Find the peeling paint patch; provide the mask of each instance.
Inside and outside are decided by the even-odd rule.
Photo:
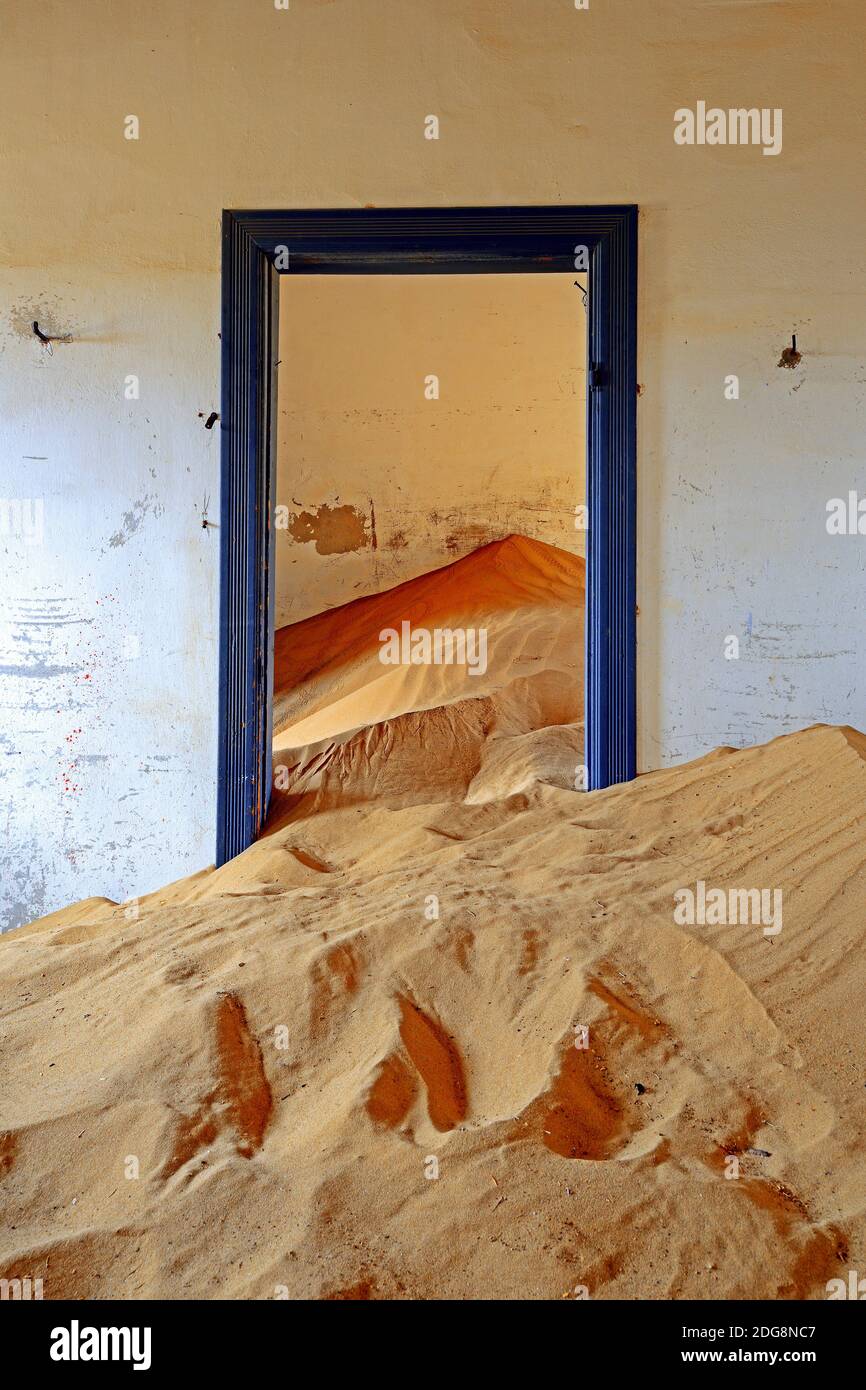
[[[13,334],[25,339],[34,339],[32,323],[38,321],[43,332],[52,338],[65,335],[69,330],[61,324],[61,307],[58,298],[48,299],[43,298],[35,301],[26,300],[20,301],[12,309],[9,318]]]
[[[34,659],[28,663],[0,665],[0,675],[21,676],[34,677],[40,679],[50,679],[60,675],[77,674],[80,668],[72,665],[52,665],[45,663],[41,663]]]
[[[109,547],[116,548],[122,546],[139,530],[149,511],[153,510],[153,498],[147,495],[134,503],[131,509],[123,514],[120,529],[112,534],[108,541]]]
[[[348,504],[334,507],[324,504],[312,512],[304,511],[290,516],[288,529],[290,537],[297,543],[315,542],[316,552],[323,555],[347,553],[365,548],[369,545],[364,516]]]

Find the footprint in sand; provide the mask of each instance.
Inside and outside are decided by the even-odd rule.
[[[465,1119],[467,1111],[467,1091],[462,1061],[457,1046],[441,1024],[426,1014],[408,997],[399,994],[398,1001],[401,1013],[400,1036],[409,1058],[425,1086],[429,1118],[436,1129],[445,1132],[452,1130]],[[367,1112],[375,1122],[396,1129],[406,1117],[416,1096],[416,1084],[408,1065],[399,1052],[392,1052],[381,1064],[366,1102]]]
[[[540,952],[539,933],[536,929],[528,929],[523,932],[520,962],[518,966],[518,975],[523,976],[533,973],[537,966]]]
[[[453,1129],[465,1118],[467,1111],[467,1093],[462,1063],[457,1047],[440,1023],[429,1017],[410,999],[400,994],[398,1000],[401,1011],[400,1036],[426,1087],[428,1112],[431,1121],[435,1128],[443,1132]]]
[[[615,1060],[625,1034],[642,1051],[662,1045],[669,1035],[664,1024],[650,1016],[620,985],[617,994],[598,976],[588,981],[588,989],[607,1006],[605,1015],[591,1026],[589,1048],[577,1048],[573,1031],[561,1041],[559,1069],[549,1089],[533,1101],[520,1116],[510,1138],[514,1140],[540,1136],[546,1147],[563,1158],[602,1161],[616,1157],[645,1122],[633,1085],[622,1076]]]
[[[520,1117],[511,1139],[522,1139],[539,1134],[547,1148],[565,1159],[605,1160],[613,1157],[626,1143],[632,1131],[624,1095],[620,1095],[596,1036],[592,1050],[575,1048],[573,1035],[569,1034],[562,1045],[559,1070],[549,1090],[530,1104]]]
[[[777,1287],[776,1298],[784,1300],[804,1300],[817,1289],[823,1289],[829,1279],[838,1274],[840,1265],[847,1264],[849,1256],[848,1241],[843,1231],[835,1225],[819,1226],[812,1221],[806,1204],[789,1188],[775,1180],[749,1175],[729,1180],[734,1189],[760,1210],[768,1214],[783,1246],[791,1260],[790,1275]],[[766,1122],[766,1116],[756,1102],[748,1101],[744,1119],[737,1129],[703,1160],[713,1173],[726,1177],[731,1157],[740,1158],[754,1148],[754,1138]]]
[[[335,871],[333,867],[299,846],[286,846],[288,852],[301,864],[305,867],[320,873],[331,873]]]
[[[399,1128],[406,1118],[417,1094],[416,1081],[409,1067],[399,1052],[392,1052],[382,1061],[366,1101],[366,1109],[374,1123],[392,1129]]]
[[[347,942],[338,942],[326,954],[315,961],[311,970],[312,990],[310,1009],[310,1032],[313,1037],[321,1035],[325,1028],[333,1005],[341,998],[354,995],[359,987],[359,963],[353,946]]]
[[[214,1142],[220,1133],[229,1129],[235,1136],[237,1153],[248,1159],[261,1148],[273,1107],[273,1098],[265,1071],[261,1048],[249,1028],[243,1003],[235,994],[225,994],[218,999],[213,1023],[216,1084],[193,1113],[182,1117],[177,1128],[172,1154],[162,1169],[161,1176],[167,1179]]]
[[[468,928],[455,927],[445,931],[446,933],[438,944],[438,948],[444,950],[452,952],[461,970],[467,974],[471,972],[471,959],[475,941],[474,933]]]

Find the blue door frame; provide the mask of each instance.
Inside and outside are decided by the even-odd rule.
[[[587,547],[586,754],[590,790],[631,779],[636,773],[636,693],[635,689],[637,208],[633,206],[543,206],[436,209],[353,209],[286,211],[228,211],[223,212],[222,323],[220,650],[219,754],[216,864],[222,864],[248,847],[257,837],[266,816],[270,794],[273,633],[276,380],[279,274],[449,274],[574,272],[577,248],[586,247],[589,262],[587,495],[589,520]]]

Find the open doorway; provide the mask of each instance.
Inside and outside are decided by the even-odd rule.
[[[451,722],[470,698],[477,716],[485,699],[497,702],[472,743],[477,764],[466,793],[478,799],[514,782],[515,758],[506,769],[487,765],[487,787],[474,785],[491,728],[498,734],[498,759],[510,738],[528,737],[532,780],[538,741],[556,742],[559,781],[567,759],[577,788],[597,789],[635,776],[635,460],[637,211],[633,206],[225,212],[223,230],[220,726],[216,861],[221,864],[251,844],[264,823],[271,795],[274,734],[296,756],[280,764],[304,786],[322,776],[315,765],[322,742],[341,750],[329,755],[333,772],[347,759],[358,731],[449,709]],[[428,333],[463,314],[464,327],[449,344],[457,375],[484,379],[466,351],[485,321],[464,313],[460,299],[487,295],[488,318],[500,317],[512,283],[512,345],[525,352],[519,375],[535,379],[544,357],[542,320],[527,334],[516,280],[557,279],[568,297],[569,346],[554,378],[567,382],[559,401],[576,407],[579,393],[569,374],[583,372],[586,400],[584,504],[580,496],[581,431],[574,429],[571,478],[551,472],[550,420],[532,449],[521,433],[535,398],[516,383],[505,413],[491,388],[467,402],[468,442],[458,446],[454,413],[450,454],[443,404],[453,411],[459,397],[445,396],[438,363],[424,363],[416,408],[427,416],[402,419],[400,460],[369,396],[352,439],[351,393],[343,400],[339,468],[326,485],[278,497],[278,369],[297,404],[292,372],[301,375],[326,315],[342,315],[343,342],[353,333],[359,380],[381,392],[380,356],[390,352],[392,373],[405,373],[399,338],[366,308],[364,325],[353,324],[344,308],[354,280],[377,281],[399,296],[401,277],[429,280]],[[343,298],[320,299],[320,315],[279,368],[281,276],[334,280],[345,287]],[[491,463],[520,467],[519,450],[547,463],[510,493],[478,495],[485,475],[463,465],[468,447]],[[400,526],[397,518],[412,469],[429,499],[426,525]],[[562,592],[528,623],[550,669],[539,671],[520,631],[540,589],[549,597],[558,586]],[[502,707],[502,690],[534,677],[530,717]],[[331,381],[319,407],[335,429],[340,393],[352,383]],[[492,566],[512,596],[474,602],[491,588],[481,571]],[[585,636],[546,628],[556,611],[566,624],[585,620]],[[431,500],[450,478],[460,485],[460,504]],[[445,783],[453,777],[457,730],[443,754]],[[326,552],[350,557],[326,570],[309,567]],[[463,276],[476,283],[449,301],[446,285]],[[418,348],[409,353],[410,317],[402,324],[403,346],[418,373]],[[585,356],[580,355],[580,312],[587,287]],[[350,477],[352,454],[362,459],[364,476]],[[488,618],[496,634],[494,666],[490,661]],[[553,649],[570,652],[576,665],[548,656]],[[280,545],[291,568],[278,578]],[[585,700],[579,701],[582,654]]]
[[[586,573],[586,272],[551,275],[315,276],[281,278],[275,528],[274,787],[298,795],[316,792],[315,806],[326,809],[378,800],[388,804],[487,803],[525,792],[540,784],[585,791],[584,708]]]

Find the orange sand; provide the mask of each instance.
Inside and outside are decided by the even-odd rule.
[[[362,599],[282,629],[276,634],[274,730],[278,748],[296,748],[416,710],[433,710],[466,699],[497,695],[520,677],[532,681],[540,671],[546,673],[546,686],[560,692],[571,716],[583,718],[582,659],[585,598],[585,560],[552,546],[517,535],[485,546],[451,564],[378,595]],[[405,619],[415,628],[486,628],[489,634],[487,672],[471,677],[459,666],[385,666],[380,660],[380,631],[390,628],[398,630]]]
[[[574,790],[576,768],[583,762],[583,675],[585,560],[526,537],[513,536],[483,547],[460,560],[374,597],[362,599],[279,631],[276,636],[274,738],[275,763],[289,779],[277,784],[296,793],[319,789],[317,808],[359,799],[399,805],[448,799],[484,803],[547,782]],[[415,628],[463,627],[487,631],[487,670],[474,676],[462,665],[384,666],[379,659],[381,630],[398,629],[405,619]]]
[[[43,1277],[45,1297],[383,1299],[387,1298],[570,1298],[583,1285],[593,1298],[824,1298],[826,1280],[866,1266],[863,1141],[866,1040],[857,1015],[866,958],[866,737],[821,725],[742,752],[728,750],[594,794],[569,791],[560,736],[576,737],[581,713],[564,705],[556,621],[530,587],[546,556],[511,541],[485,550],[511,559],[488,577],[476,552],[469,610],[480,613],[480,585],[515,598],[484,609],[513,636],[525,603],[528,626],[545,635],[534,666],[499,664],[493,684],[474,700],[452,683],[438,709],[409,706],[359,733],[332,732],[304,751],[260,841],[231,865],[195,876],[141,901],[139,916],[93,898],[0,939],[3,1027],[0,1045],[0,1276]],[[772,938],[753,925],[681,926],[673,922],[674,891],[701,878],[715,885],[782,887],[785,926]],[[366,690],[365,646],[342,612],[321,678],[334,698]],[[329,706],[298,646],[293,657],[306,666],[304,718]],[[429,614],[442,595],[425,576]],[[589,1027],[589,1049],[573,1046],[580,1027]],[[741,1176],[724,1177],[733,1155]]]

